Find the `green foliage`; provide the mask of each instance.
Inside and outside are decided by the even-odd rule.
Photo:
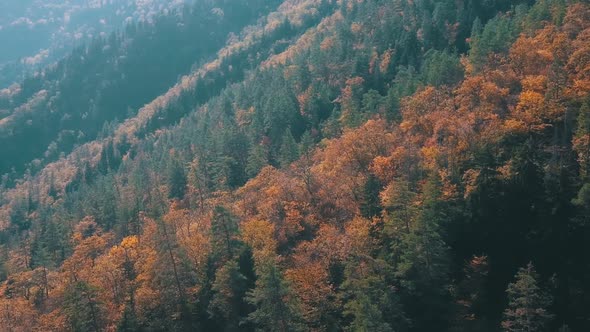
[[[253,177],[257,175],[264,166],[268,165],[269,161],[268,150],[266,146],[262,144],[258,144],[253,146],[248,157],[248,163],[247,161],[246,171],[249,177]]]
[[[582,183],[590,181],[590,153],[588,150],[588,146],[590,146],[590,102],[585,102],[580,109],[577,119],[577,128],[575,132],[575,139],[579,140],[581,143],[574,146],[574,148],[578,153],[580,165],[580,179]]]
[[[373,175],[369,175],[369,176],[365,183],[363,193],[363,200],[361,204],[361,212],[362,216],[369,219],[380,215],[382,209],[379,194],[381,190],[382,186],[379,180]]]
[[[546,331],[548,327],[548,323],[552,319],[553,315],[548,312],[548,308],[551,303],[551,299],[538,285],[538,276],[532,264],[530,262],[525,268],[521,268],[516,275],[514,283],[509,284],[507,291],[509,303],[504,315],[505,319],[502,323],[503,330],[511,332],[535,332]]]
[[[283,136],[280,151],[279,159],[280,165],[284,168],[288,166],[294,161],[298,159],[299,155],[298,147],[296,142],[292,134],[290,129],[287,129]]]
[[[157,289],[161,304],[144,312],[137,311],[132,299],[126,299],[118,330],[228,330],[294,331],[325,327],[353,331],[399,331],[496,330],[505,299],[502,292],[520,262],[534,258],[545,271],[556,271],[556,304],[568,303],[556,314],[576,330],[586,330],[587,252],[590,199],[586,138],[590,130],[588,105],[581,107],[574,136],[569,113],[580,101],[563,101],[568,113],[537,133],[512,133],[506,120],[515,118],[520,86],[509,77],[496,77],[481,69],[509,70],[511,60],[503,58],[518,35],[552,21],[560,24],[564,16],[562,1],[537,1],[529,13],[512,1],[322,1],[320,9],[291,21],[281,16],[277,31],[266,29],[200,72],[194,87],[175,90],[179,95],[121,138],[115,115],[133,116],[136,109],[170,86],[194,61],[197,68],[225,42],[229,31],[279,3],[261,0],[254,2],[203,2],[219,5],[227,19],[199,22],[200,13],[190,12],[190,19],[167,18],[153,28],[131,25],[127,35],[89,45],[42,75],[27,80],[14,100],[0,99],[0,111],[22,104],[42,88],[49,88],[50,111],[34,113],[32,128],[24,125],[5,141],[8,153],[0,155],[0,171],[46,151],[45,159],[31,166],[31,174],[76,145],[100,136],[101,140],[68,157],[68,169],[28,175],[23,182],[16,171],[2,179],[0,215],[9,218],[10,226],[0,231],[0,244],[7,250],[0,259],[6,272],[46,268],[54,274],[70,253],[72,227],[85,216],[92,216],[106,232],[112,231],[115,242],[130,234],[144,236],[146,215],[155,218],[158,228],[152,239],[141,238],[141,246],[153,244],[153,253],[153,271],[136,280]],[[106,324],[96,289],[83,283],[68,287],[63,309],[74,330],[102,330]],[[248,248],[239,240],[242,221],[261,220],[274,225],[280,256],[254,264]],[[534,312],[545,321],[547,306],[531,272],[524,273],[509,287],[508,327],[523,325],[523,298],[538,299]],[[364,154],[382,142],[367,141],[333,153],[328,149],[339,136],[372,119],[386,119],[387,145],[364,161]],[[476,88],[474,101],[464,110],[469,98],[453,88],[463,79],[463,56],[474,65],[473,79],[508,90],[506,98]],[[291,280],[290,268],[306,259],[326,277],[326,289],[315,289],[315,280]],[[275,171],[291,180],[268,190],[263,176],[238,189],[267,166],[282,166]],[[171,203],[190,210],[190,226],[176,229],[176,220],[159,220]],[[427,84],[441,88],[449,98],[439,94],[424,107],[411,104]],[[344,226],[358,213],[371,221],[360,240]],[[489,273],[461,270],[475,256],[489,258]],[[329,293],[330,308],[314,319],[314,295]],[[39,145],[43,148],[11,161],[13,142],[23,150]],[[58,301],[38,301],[31,295],[40,312]],[[202,231],[207,241],[192,243],[194,232]],[[159,50],[160,40],[164,36],[172,38],[166,50]],[[434,166],[422,158],[436,148]],[[38,139],[34,134],[44,120],[48,128]],[[318,22],[338,10],[344,15],[325,20],[317,30]],[[499,106],[480,112],[479,107],[497,100]],[[210,41],[199,53],[193,48],[205,39]],[[556,61],[550,71],[567,69]],[[304,47],[295,43],[305,30]],[[548,92],[543,102],[556,102]],[[288,56],[274,56],[288,47]],[[1,139],[11,131],[0,128]],[[466,117],[454,117],[460,108]],[[233,18],[237,23],[219,27]],[[4,189],[17,184],[17,192]]]
[[[221,206],[217,206],[214,210],[211,225],[211,236],[212,252],[214,259],[218,264],[222,264],[227,261],[232,259],[237,254],[240,243],[237,241],[238,229],[238,221],[236,217],[232,215],[230,211]]]
[[[97,298],[98,289],[84,282],[75,282],[66,289],[64,300],[63,310],[68,319],[70,326],[74,332],[80,332],[93,331],[97,332],[102,331],[103,328],[102,305]]]
[[[243,320],[247,317],[243,316],[248,308],[245,302],[245,296],[248,290],[249,283],[246,277],[240,271],[240,266],[236,260],[230,260],[224,265],[217,269],[215,276],[215,280],[212,286],[213,295],[209,307],[209,312],[213,318],[219,318],[219,320],[224,326],[224,331],[239,331]]]
[[[523,18],[523,7],[519,6],[515,10],[515,14],[512,16],[499,15],[490,20],[482,28],[481,21],[477,20],[474,22],[470,39],[470,45],[469,58],[471,62],[476,69],[480,69],[487,61],[488,55],[496,53],[506,53],[513,42],[515,41],[521,30],[521,22]]]
[[[140,330],[140,326],[137,320],[136,314],[130,306],[126,305],[124,310],[123,315],[117,326],[117,332],[132,332]]]
[[[403,312],[398,293],[391,283],[390,276],[393,274],[390,267],[383,261],[370,259],[366,261],[362,259],[349,262],[345,270],[345,280],[342,285],[344,304],[344,314],[352,318],[345,330],[366,332],[375,331],[405,331],[408,327],[408,322]]]
[[[182,199],[184,198],[187,186],[187,176],[185,175],[185,171],[180,162],[176,160],[173,160],[169,169],[168,181],[169,185],[169,189],[168,198],[175,199]]]
[[[535,3],[528,12],[523,24],[526,30],[531,32],[544,26],[545,24],[550,23],[558,25],[561,25],[566,13],[566,0],[540,0],[535,2]]]
[[[424,56],[424,60],[421,71],[424,83],[432,86],[451,85],[455,84],[462,80],[463,76],[463,68],[457,55],[451,54],[446,51],[429,50]]]
[[[410,227],[410,233],[402,233],[399,247],[393,247],[395,255],[399,255],[399,260],[395,266],[395,275],[400,281],[403,293],[409,304],[406,309],[409,317],[415,325],[417,331],[426,331],[434,327],[440,327],[447,326],[450,307],[449,281],[450,263],[449,250],[440,233],[442,228],[446,223],[445,207],[440,200],[440,184],[433,176],[425,187],[423,207],[414,225]]]
[[[262,331],[275,332],[279,332],[302,331],[301,321],[298,306],[288,284],[284,279],[277,265],[273,262],[263,262],[257,270],[256,288],[249,292],[247,298],[248,302],[255,306],[257,309],[248,316],[248,320],[256,324],[257,328]]]

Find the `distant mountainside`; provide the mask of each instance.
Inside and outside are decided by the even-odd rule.
[[[214,4],[206,2],[186,7],[181,11],[158,15],[152,18],[150,23],[130,23],[125,30],[96,38],[84,46],[78,47],[67,57],[27,78],[19,85],[0,91],[0,137],[4,144],[0,151],[0,174],[15,171],[18,176],[28,167],[34,172],[63,153],[68,153],[76,146],[94,139],[106,128],[135,114],[139,108],[167,90],[181,75],[189,73],[192,66],[207,62],[226,42],[232,33],[237,34],[245,25],[253,23],[278,1],[252,2],[221,1]]]
[[[94,38],[107,35],[116,29],[122,28],[125,24],[135,22],[152,22],[154,18],[166,12],[174,11],[194,1],[177,0],[173,1],[155,0],[151,1],[121,0],[98,0],[94,1],[82,0],[4,0],[0,5],[0,44],[2,48],[0,55],[0,89],[4,88],[23,79],[25,75],[35,71],[67,54],[74,46],[82,44]]]
[[[590,173],[590,5],[585,1],[547,0],[532,1],[374,0],[200,0],[178,11],[163,13],[77,47],[63,59],[0,93],[0,261],[0,327],[15,331],[352,331],[405,332],[590,331]]]

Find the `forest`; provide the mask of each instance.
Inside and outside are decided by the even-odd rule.
[[[47,331],[219,331],[500,332],[590,332],[590,2],[571,0],[255,0],[198,0],[173,12],[163,12],[151,23],[135,24],[77,48],[63,59],[0,93],[0,255],[0,332]]]

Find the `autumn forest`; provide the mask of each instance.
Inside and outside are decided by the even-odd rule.
[[[197,331],[512,332],[590,332],[590,2],[574,0],[196,0],[81,43],[61,59],[0,91],[0,318],[1,332]]]

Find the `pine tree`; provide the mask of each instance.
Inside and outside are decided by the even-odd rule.
[[[431,50],[424,55],[425,59],[422,68],[422,74],[423,80],[426,84],[434,86],[449,85],[455,84],[463,78],[463,69],[458,56],[445,51]]]
[[[553,316],[547,310],[551,302],[551,297],[541,289],[538,284],[538,276],[532,263],[529,263],[525,268],[521,268],[516,275],[514,283],[509,284],[507,291],[509,303],[507,308],[504,313],[505,320],[502,323],[503,330],[509,332],[536,332],[545,331]]]
[[[179,161],[173,161],[169,171],[169,176],[168,180],[169,184],[169,198],[174,199],[182,199],[184,198],[187,186],[187,178],[184,170]]]
[[[590,102],[585,102],[580,109],[577,120],[577,127],[573,141],[573,149],[577,152],[579,165],[580,165],[580,173],[579,178],[583,186],[590,182]]]
[[[294,299],[288,284],[284,279],[276,263],[271,261],[258,264],[257,271],[258,278],[254,289],[248,293],[247,300],[257,308],[248,316],[248,320],[254,322],[261,331],[276,332],[280,332],[301,331],[300,318],[297,305]]]
[[[209,307],[209,313],[214,318],[218,318],[223,323],[225,331],[238,331],[240,328],[240,322],[246,317],[241,317],[243,309],[246,305],[243,301],[247,291],[248,280],[240,271],[240,266],[236,260],[230,260],[217,270],[215,274],[215,280],[212,286],[212,298]]]
[[[123,315],[117,326],[117,332],[132,332],[140,330],[140,327],[136,315],[130,305],[126,305],[124,310]]]
[[[285,168],[289,166],[293,161],[297,160],[299,156],[298,147],[296,142],[292,134],[290,129],[287,129],[282,139],[282,144],[281,144],[279,160],[281,167]]]
[[[360,207],[362,216],[365,218],[372,218],[380,214],[382,208],[380,202],[379,195],[381,188],[381,184],[377,177],[371,174],[367,179],[364,186],[363,195],[363,200]]]
[[[578,127],[573,139],[573,148],[578,156],[578,162],[580,166],[579,183],[579,188],[577,195],[572,201],[572,203],[580,208],[581,212],[578,218],[580,223],[585,224],[590,223],[590,214],[587,212],[590,211],[590,102],[586,101],[582,106],[578,115]]]
[[[410,233],[403,233],[397,247],[393,247],[394,255],[399,255],[399,260],[396,264],[396,276],[400,279],[409,318],[413,320],[417,330],[430,330],[446,326],[448,322],[447,312],[450,305],[450,299],[448,291],[449,279],[449,261],[448,248],[441,235],[441,227],[446,221],[444,206],[440,200],[440,184],[435,176],[431,176],[424,190],[424,200],[422,204],[422,209],[416,219],[415,225],[410,226]]]
[[[314,140],[309,131],[306,131],[301,137],[300,143],[299,146],[299,154],[300,156],[309,157],[309,155],[312,150],[315,143]]]
[[[103,326],[102,321],[101,305],[97,298],[98,290],[94,287],[84,282],[77,282],[68,288],[67,288],[64,298],[63,309],[69,321],[71,327],[73,331],[80,332],[93,331],[97,332],[101,331]]]
[[[407,321],[399,300],[399,292],[393,287],[391,278],[392,274],[391,267],[386,262],[366,257],[362,258],[358,257],[349,261],[345,269],[345,280],[342,285],[344,303],[344,314],[352,319],[346,330],[353,331],[371,332],[403,331],[407,329]]]
[[[227,261],[232,259],[237,253],[239,243],[237,239],[238,231],[238,220],[233,216],[229,210],[221,206],[217,206],[214,210],[211,225],[211,236],[210,234],[212,249],[212,254],[214,259],[218,264],[222,265]]]
[[[253,146],[248,157],[246,169],[247,175],[250,177],[255,177],[260,171],[264,167],[268,164],[268,148],[261,144]]]

